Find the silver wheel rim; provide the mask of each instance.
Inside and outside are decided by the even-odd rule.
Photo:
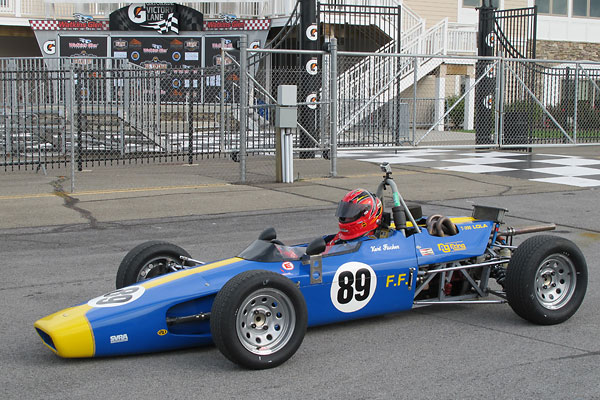
[[[241,304],[236,320],[236,328],[238,339],[243,346],[250,352],[257,355],[267,355],[275,353],[286,345],[292,337],[296,321],[295,311],[292,302],[288,296],[277,289],[265,288],[256,291],[249,295]]]
[[[171,257],[167,256],[160,256],[152,259],[145,264],[140,270],[136,278],[136,282],[138,282],[153,278],[170,272],[170,265],[177,263],[177,260]]]
[[[553,254],[545,259],[538,268],[535,277],[535,286],[537,301],[545,308],[551,310],[555,310],[559,309],[569,302],[574,292],[576,284],[576,273],[575,266],[569,258],[561,254]]]

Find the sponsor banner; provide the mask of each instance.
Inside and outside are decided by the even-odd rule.
[[[270,29],[271,19],[236,19],[231,17],[220,20],[204,21],[204,30],[242,30],[246,31],[255,30],[266,30]]]
[[[52,30],[56,31],[61,30],[99,30],[104,31],[109,30],[109,21],[95,21],[91,20],[87,21],[71,20],[29,20],[30,26],[33,30]]]
[[[181,31],[201,31],[203,27],[203,14],[189,7],[171,3],[143,3],[126,6],[111,13],[109,18],[110,24],[110,30],[117,31],[130,31],[151,30],[161,34],[169,33],[173,33],[177,34]]]
[[[226,48],[235,48],[240,39],[239,35],[234,37],[205,37],[205,45],[206,67],[217,66],[221,65],[223,61],[221,58],[221,39],[224,39]],[[226,58],[224,61],[226,65],[231,64],[233,59],[239,62],[239,50],[235,50],[226,52]]]
[[[108,57],[108,38],[105,36],[88,36],[80,35],[78,36],[59,36],[59,41],[60,57]]]
[[[164,69],[170,67],[177,67],[190,68],[200,66],[201,58],[200,53],[200,38],[183,38],[170,36],[172,37],[112,37],[112,57],[127,58],[132,62],[149,69]]]

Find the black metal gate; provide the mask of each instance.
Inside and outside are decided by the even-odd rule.
[[[480,60],[476,66],[476,78],[483,77],[476,91],[476,103],[475,126],[477,144],[527,144],[530,140],[533,123],[530,117],[532,108],[535,108],[535,103],[525,90],[519,90],[523,83],[535,92],[535,73],[530,64],[519,70],[519,78],[510,74],[502,83],[498,81],[497,67],[491,67],[492,61]],[[537,7],[503,10],[497,10],[484,0],[483,6],[479,8],[479,24],[478,43],[479,55],[519,59],[535,59],[536,52]],[[496,116],[498,112],[503,112],[506,105],[507,118],[503,118],[504,126],[497,126],[498,120]],[[499,104],[496,98],[500,90],[503,90],[503,104]],[[501,132],[501,137],[496,137],[493,132]]]

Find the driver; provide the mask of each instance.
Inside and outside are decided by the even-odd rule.
[[[334,245],[342,242],[362,239],[374,234],[376,229],[380,226],[382,218],[383,207],[380,199],[364,189],[355,189],[346,194],[343,199],[339,202],[336,214],[339,220],[339,231],[327,245],[326,252]]]

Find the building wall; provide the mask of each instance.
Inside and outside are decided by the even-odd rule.
[[[433,0],[429,1],[415,0],[404,0],[404,4],[405,4],[422,18],[426,19],[426,27],[428,28],[436,24],[448,16],[449,22],[456,22],[457,18],[458,2],[451,0]]]
[[[526,0],[504,0],[504,9],[511,9],[524,8],[528,7],[528,1]]]
[[[554,60],[579,60],[600,61],[600,43],[589,43],[562,41],[538,40],[536,47],[536,58]]]

